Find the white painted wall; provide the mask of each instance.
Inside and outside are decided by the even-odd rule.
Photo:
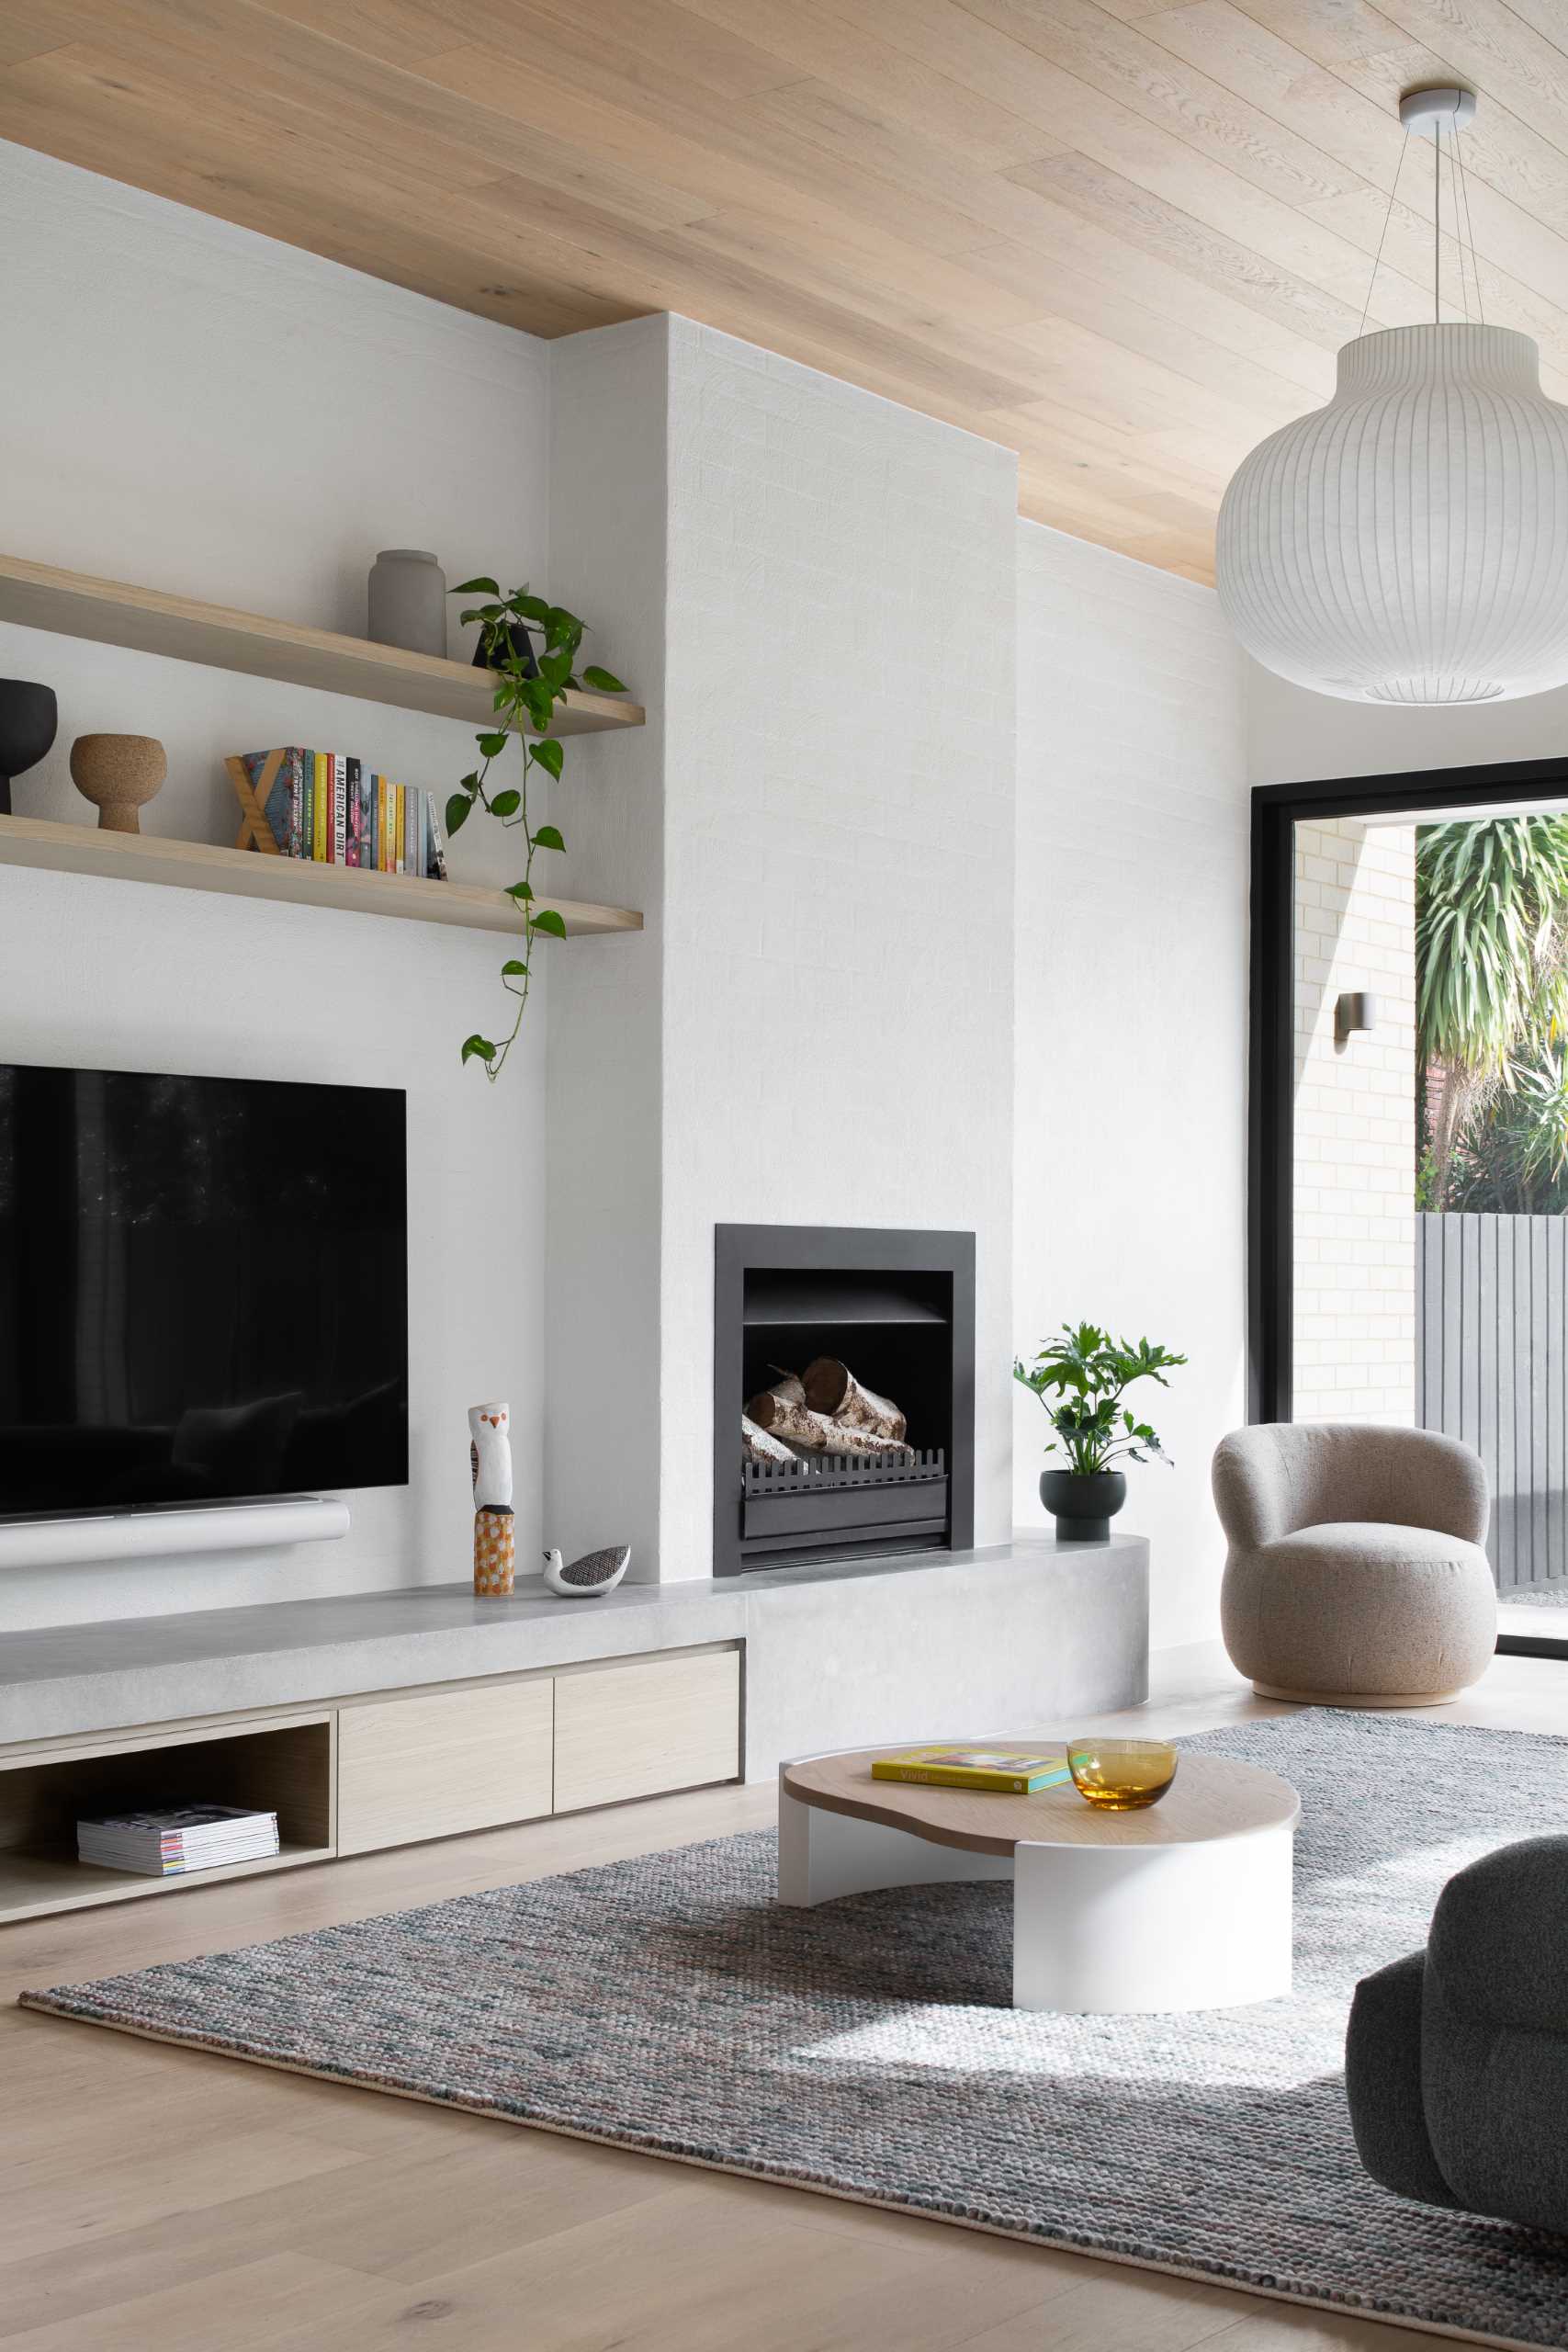
[[[1283,681],[1244,656],[1249,781],[1260,785],[1390,775],[1431,768],[1561,757],[1568,741],[1568,688],[1513,701],[1439,709],[1407,710],[1355,703],[1314,694]]]
[[[1002,1541],[1012,1513],[1010,1356],[1067,1314],[1100,1313],[1186,1346],[1195,1361],[1163,1412],[1178,1472],[1142,1474],[1128,1519],[1156,1541],[1156,1639],[1208,1631],[1219,1555],[1205,1490],[1209,1446],[1240,1415],[1246,827],[1235,655],[1206,593],[1016,520],[1013,459],[993,446],[678,318],[557,344],[541,345],[21,150],[0,149],[7,548],[20,554],[357,631],[367,565],[382,544],[434,545],[449,570],[534,574],[599,623],[594,648],[649,704],[645,736],[572,751],[562,888],[643,905],[648,933],[553,956],[529,1046],[496,1091],[456,1064],[459,1037],[492,1015],[493,940],[0,868],[0,1051],[21,1057],[403,1083],[410,1089],[415,1460],[412,1490],[358,1498],[352,1538],[314,1551],[6,1578],[0,1627],[461,1576],[468,1544],[462,1407],[481,1392],[512,1395],[522,1555],[541,1539],[541,1450],[552,1541],[635,1540],[641,1573],[700,1577],[709,1568],[712,1227],[718,1219],[972,1227],[980,1238],[977,1537]],[[0,670],[60,685],[62,748],[19,791],[22,808],[86,820],[64,769],[71,736],[100,727],[160,734],[172,764],[149,829],[221,840],[232,824],[220,754],[293,737],[344,746],[434,783],[467,765],[465,737],[446,724],[6,628]],[[643,1419],[606,1468],[604,1421],[586,1413],[591,1374]],[[1034,1428],[1020,1397],[1020,1512],[1033,1520]],[[454,862],[485,871],[482,840],[467,833]]]
[[[1160,1646],[1213,1635],[1224,1546],[1208,1492],[1213,1446],[1244,1418],[1247,805],[1238,655],[1212,592],[1027,522],[1018,527],[1017,1074],[1013,1346],[1027,1357],[1065,1320],[1090,1319],[1163,1341],[1191,1358],[1167,1390],[1137,1390],[1176,1466],[1134,1468],[1123,1523],[1152,1539],[1152,1640]],[[1021,1523],[1038,1523],[1043,1416],[1037,1403],[1015,1391],[1015,1506]]]
[[[660,1233],[663,1173],[662,1007],[669,318],[660,316],[564,338],[553,346],[550,593],[596,624],[588,655],[636,684],[649,718],[636,735],[572,742],[557,807],[574,896],[642,909],[645,931],[607,944],[615,953],[558,956],[550,974],[547,1126],[548,1370],[544,1468],[547,1538],[570,1558],[615,1542],[631,1542],[633,1580],[652,1580],[659,1566],[659,1477],[663,1407],[660,1352]]]
[[[434,547],[455,582],[475,569],[543,572],[547,546],[546,351],[538,343],[14,146],[0,146],[0,396],[6,551],[362,634],[367,567],[382,545]],[[545,1173],[540,1144],[545,1023],[498,1090],[457,1063],[461,1037],[492,1015],[502,941],[477,934],[0,867],[0,1057],[405,1085],[410,1102],[412,1487],[353,1497],[354,1532],[340,1544],[175,1563],[95,1566],[0,1577],[0,1628],[447,1578],[467,1574],[469,1524],[464,1409],[476,1396],[510,1394],[517,1435],[520,1550],[538,1539]],[[57,751],[17,787],[19,810],[88,822],[65,763],[73,736],[100,729],[155,734],[168,746],[170,779],[142,820],[148,831],[231,841],[235,816],[221,754],[292,740],[357,752],[413,782],[446,783],[468,766],[469,736],[451,723],[0,626],[0,673],[54,684],[62,714]],[[477,830],[457,846],[459,871],[487,870]]]

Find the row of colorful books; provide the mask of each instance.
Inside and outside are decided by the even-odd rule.
[[[292,857],[446,880],[445,840],[434,795],[372,773],[355,756],[290,746],[281,750],[243,754],[243,763],[279,851]]]

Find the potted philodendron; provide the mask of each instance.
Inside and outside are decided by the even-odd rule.
[[[1122,1403],[1125,1390],[1145,1377],[1167,1386],[1165,1373],[1188,1360],[1144,1338],[1134,1345],[1088,1323],[1066,1327],[1039,1352],[1032,1367],[1015,1360],[1014,1378],[1040,1400],[1054,1431],[1044,1451],[1066,1453],[1068,1466],[1043,1471],[1039,1486],[1043,1505],[1056,1517],[1058,1536],[1068,1541],[1108,1538],[1111,1521],[1125,1501],[1126,1479],[1112,1464],[1122,1458],[1137,1463],[1166,1459],[1156,1432]]]

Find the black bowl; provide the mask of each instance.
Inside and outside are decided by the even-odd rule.
[[[52,687],[28,681],[0,679],[0,814],[10,814],[10,779],[32,767],[47,754],[55,741],[58,726],[58,702]]]

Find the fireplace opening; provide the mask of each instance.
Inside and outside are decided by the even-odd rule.
[[[716,1229],[715,1574],[880,1552],[965,1547],[973,1538],[974,1242],[972,1234],[877,1229],[721,1226]]]

